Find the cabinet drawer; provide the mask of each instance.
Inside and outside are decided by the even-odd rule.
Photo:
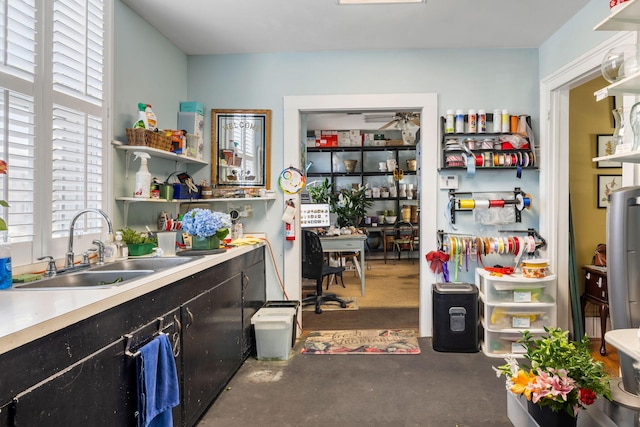
[[[590,272],[585,272],[585,293],[591,296],[608,301],[608,294],[607,279],[606,275],[601,275]]]
[[[554,306],[539,306],[531,304],[531,306],[522,305],[516,306],[488,306],[485,315],[485,321],[488,329],[492,331],[503,330],[512,330],[516,332],[521,330],[538,329],[542,330],[545,327],[549,327],[553,324],[552,314]]]

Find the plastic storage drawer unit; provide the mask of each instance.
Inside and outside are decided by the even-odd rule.
[[[250,320],[255,329],[256,341],[257,359],[278,360],[287,360],[292,347],[293,318],[296,313],[295,308],[277,307],[270,308],[265,307],[258,310]]]
[[[479,346],[478,331],[479,327],[478,304],[478,289],[473,285],[466,283],[455,284],[445,283],[435,283],[433,287],[433,336],[432,341],[434,350],[444,352],[479,352]]]

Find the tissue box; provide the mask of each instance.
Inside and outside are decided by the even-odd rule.
[[[196,102],[181,102],[180,105],[180,112],[194,112],[200,115],[204,115],[204,109],[203,104]]]

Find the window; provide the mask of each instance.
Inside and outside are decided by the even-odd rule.
[[[8,175],[0,178],[0,198],[8,201],[11,206],[2,213],[8,224],[14,265],[29,264],[41,255],[53,255],[59,259],[65,251],[70,219],[84,208],[103,208],[108,190],[103,172],[107,170],[108,112],[109,101],[105,89],[108,78],[108,47],[109,0],[0,0],[0,114],[0,157],[8,162]],[[77,233],[91,238],[100,237],[106,226],[100,217],[89,215],[80,218],[75,228]]]

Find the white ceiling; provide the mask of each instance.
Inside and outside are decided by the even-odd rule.
[[[347,50],[451,48],[537,48],[586,4],[589,0],[428,0],[426,4],[391,5],[387,4],[337,6],[336,0],[122,0],[186,54],[195,55],[249,53],[304,52]]]

